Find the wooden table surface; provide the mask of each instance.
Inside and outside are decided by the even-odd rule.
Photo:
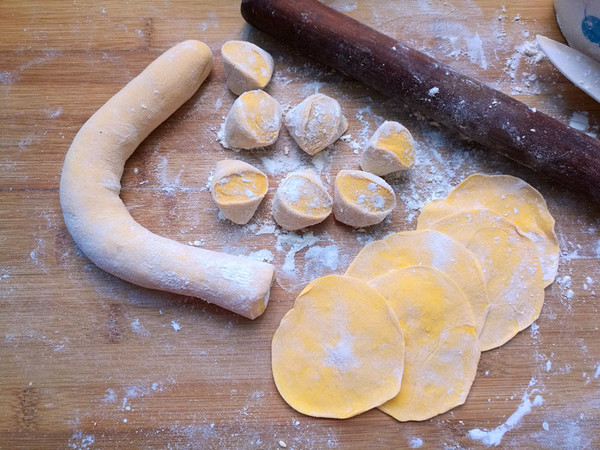
[[[356,82],[311,61],[245,24],[236,1],[34,0],[0,2],[0,447],[101,448],[129,447],[180,448],[351,448],[465,448],[494,444],[519,448],[600,448],[600,334],[598,330],[600,290],[600,205],[478,146]],[[400,423],[376,410],[342,421],[311,418],[295,412],[280,398],[270,375],[270,340],[281,319],[307,281],[327,273],[342,273],[364,244],[395,231],[414,229],[420,208],[431,199],[443,197],[465,177],[474,172],[510,174],[521,177],[542,192],[555,219],[561,250],[559,278],[547,291],[541,318],[503,347],[483,354],[467,404],[425,422]],[[58,198],[62,162],[75,133],[91,114],[165,49],[188,38],[204,40],[215,53],[215,69],[198,93],[149,137],[125,165],[122,197],[135,219],[154,232],[191,245],[272,260],[278,269],[269,307],[263,316],[252,322],[198,300],[137,287],[100,271],[77,249],[65,227]],[[564,122],[596,135],[600,124],[600,106],[568,82],[530,44],[538,33],[562,41],[550,0],[515,1],[327,0],[328,4]],[[358,149],[383,120],[399,120],[412,131],[418,143],[417,163],[407,176],[390,178],[400,203],[387,222],[360,232],[340,225],[332,219],[303,233],[287,233],[274,226],[269,207],[278,182],[290,170],[313,167],[329,185],[340,168],[358,168]],[[215,138],[235,97],[226,88],[219,48],[225,40],[242,38],[253,41],[275,55],[276,73],[267,90],[288,109],[316,90],[338,98],[349,123],[348,138],[313,158],[303,155],[285,130],[272,148],[240,153],[223,149]],[[268,197],[248,226],[236,226],[220,217],[205,186],[217,160],[237,157],[266,170],[271,182]],[[474,429],[481,429],[484,440],[475,439]]]

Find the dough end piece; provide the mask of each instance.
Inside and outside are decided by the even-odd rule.
[[[254,44],[246,41],[232,40],[224,43],[221,48],[221,53],[223,60],[228,88],[236,95],[240,95],[247,91],[261,89],[265,88],[271,79],[274,68],[274,61],[272,56],[266,51]]]

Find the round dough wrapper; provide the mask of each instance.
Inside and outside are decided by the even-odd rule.
[[[378,408],[400,421],[418,421],[425,420],[449,410],[464,403],[474,380],[480,355],[474,316],[467,298],[452,280],[435,268],[414,266],[403,269],[389,271],[368,283],[382,294],[396,315],[405,336],[406,356],[402,388],[397,396]]]
[[[222,213],[228,219],[237,224],[246,224],[253,216],[268,190],[268,178],[262,171],[251,165],[239,160],[223,160],[217,162],[210,186],[211,195]]]
[[[455,241],[445,234],[434,230],[417,230],[392,234],[383,240],[371,242],[362,249],[348,268],[345,275],[362,279],[367,282],[394,269],[401,269],[410,266],[426,266],[438,269],[454,281],[461,289],[468,299],[474,314],[478,336],[482,330],[489,307],[486,285],[481,267],[476,256],[462,245]]]
[[[277,389],[291,407],[304,414],[317,417],[340,418],[351,417],[375,407],[396,396],[400,390],[404,364],[404,337],[394,314],[382,296],[365,282],[354,278],[336,275],[331,275],[313,280],[300,294],[291,310],[284,316],[273,338],[272,345],[272,370]]]
[[[559,247],[557,237],[554,230],[555,221],[548,210],[545,200],[537,190],[521,179],[506,175],[490,175],[475,174],[470,176],[449,193],[445,200],[436,200],[427,204],[418,219],[419,227],[425,227],[429,224],[446,216],[466,209],[487,209],[517,225],[520,233],[531,239],[536,246],[542,268],[544,287],[550,285],[554,280],[557,274],[559,258]]]
[[[414,140],[409,130],[398,122],[390,121],[386,121],[379,127],[369,141],[366,148],[362,154],[360,163],[361,169],[372,173],[379,176],[384,176],[391,173],[402,170],[407,170],[413,166],[414,162]]]
[[[347,130],[348,126],[347,120],[343,115],[339,103],[334,99],[323,94],[315,94],[308,97],[288,112],[285,118],[285,123],[291,135],[301,149],[310,155],[314,155],[334,142]]]
[[[522,330],[528,327],[539,317],[544,299],[541,268],[534,243],[528,238],[520,234],[514,224],[487,210],[468,210],[447,216],[427,226],[430,228],[441,231],[460,243],[476,255],[481,265],[487,287],[490,306],[483,329],[480,335],[480,346],[482,351],[488,350],[501,346]]]
[[[341,170],[336,177],[335,184],[333,210],[336,220],[352,227],[365,227],[380,223],[389,215],[396,205],[396,196],[391,186],[381,178],[371,173],[358,170]]]
[[[278,137],[281,126],[282,109],[278,101],[262,90],[252,90],[244,93],[236,99],[225,120],[221,143],[225,148],[250,149],[264,147],[275,143]]]
[[[281,182],[275,195],[272,210],[275,221],[284,229],[292,231],[317,224],[323,221],[331,214],[333,201],[319,177],[311,170],[289,173]]]
[[[270,81],[274,67],[274,61],[271,55],[264,50],[252,43],[245,41],[232,40],[224,43],[221,48],[221,53],[223,60],[228,87],[234,94],[239,95],[247,91],[259,89],[263,89]]]

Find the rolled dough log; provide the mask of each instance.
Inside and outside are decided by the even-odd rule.
[[[208,46],[198,41],[185,41],[165,52],[105,104],[85,123],[77,134],[66,156],[60,184],[60,199],[66,225],[74,240],[87,257],[104,270],[125,280],[145,287],[198,297],[251,319],[255,318],[265,311],[275,270],[272,265],[250,259],[188,246],[154,234],[134,221],[119,196],[121,178],[125,162],[143,140],[162,122],[194,94],[212,69],[212,54]]]

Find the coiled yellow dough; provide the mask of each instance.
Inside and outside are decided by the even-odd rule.
[[[430,267],[418,267],[414,266],[388,272],[368,283],[382,294],[396,315],[405,337],[406,352],[405,367],[401,390],[397,396],[378,408],[400,421],[416,421],[425,420],[464,403],[474,380],[480,355],[474,316],[468,301],[458,286],[441,272]]]
[[[74,240],[87,257],[104,270],[118,277],[142,286],[197,297],[252,319],[263,313],[266,307],[274,274],[274,266],[244,257],[225,254],[184,245],[152,233],[134,221],[119,196],[121,178],[125,162],[143,140],[162,122],[195,93],[212,69],[212,54],[208,46],[198,41],[185,41],[172,48],[159,57],[104,105],[85,123],[77,134],[66,156],[60,184],[60,199],[66,225]]]
[[[514,224],[488,210],[471,209],[448,216],[426,226],[446,234],[456,241],[462,244],[478,258],[482,268],[487,287],[490,306],[480,337],[480,346],[482,351],[498,347],[532,324],[539,317],[544,299],[541,268],[534,243],[528,238],[520,234]]]
[[[487,209],[517,225],[520,233],[531,239],[536,246],[543,273],[544,288],[554,281],[558,270],[559,252],[558,242],[554,229],[555,221],[548,210],[545,200],[537,190],[521,179],[507,175],[489,175],[475,174],[470,176],[451,191],[445,200],[437,200],[426,204],[418,220],[420,228],[445,216],[467,209]]]
[[[211,195],[220,210],[226,218],[237,224],[246,224],[253,216],[268,190],[268,178],[262,171],[247,163],[237,160],[222,160],[217,163],[210,185]]]
[[[292,231],[314,225],[323,221],[331,214],[333,201],[320,179],[311,169],[303,171],[289,173],[281,182],[274,197],[272,212],[275,220],[282,228]]]
[[[397,122],[391,121],[386,121],[379,127],[369,141],[366,148],[361,156],[360,166],[362,170],[367,171],[379,176],[384,176],[396,171],[407,170],[413,166],[415,154],[414,147],[415,145],[413,137],[406,127]]]
[[[404,339],[398,322],[385,300],[377,291],[361,280],[337,275],[330,275],[312,281],[300,294],[291,310],[283,318],[272,340],[272,370],[277,389],[288,404],[301,413],[318,417],[345,418],[354,416],[379,405],[397,395],[400,390],[404,364]]]
[[[393,188],[381,178],[371,173],[358,170],[341,170],[336,177],[335,181],[333,211],[336,220],[352,227],[365,227],[380,223],[389,215],[396,205],[396,198]]]
[[[247,91],[258,89],[262,89],[270,82],[274,67],[274,61],[271,55],[259,47],[249,42],[232,40],[225,42],[221,48],[221,53],[223,60],[228,87],[234,94],[239,95]]]
[[[428,266],[439,270],[457,283],[469,301],[475,317],[478,337],[483,327],[489,307],[486,285],[481,267],[477,258],[466,248],[443,233],[433,230],[419,230],[396,233],[391,235],[380,241],[371,242],[362,249],[347,269],[345,275],[362,279],[367,282],[394,269],[400,269],[410,266]]]

